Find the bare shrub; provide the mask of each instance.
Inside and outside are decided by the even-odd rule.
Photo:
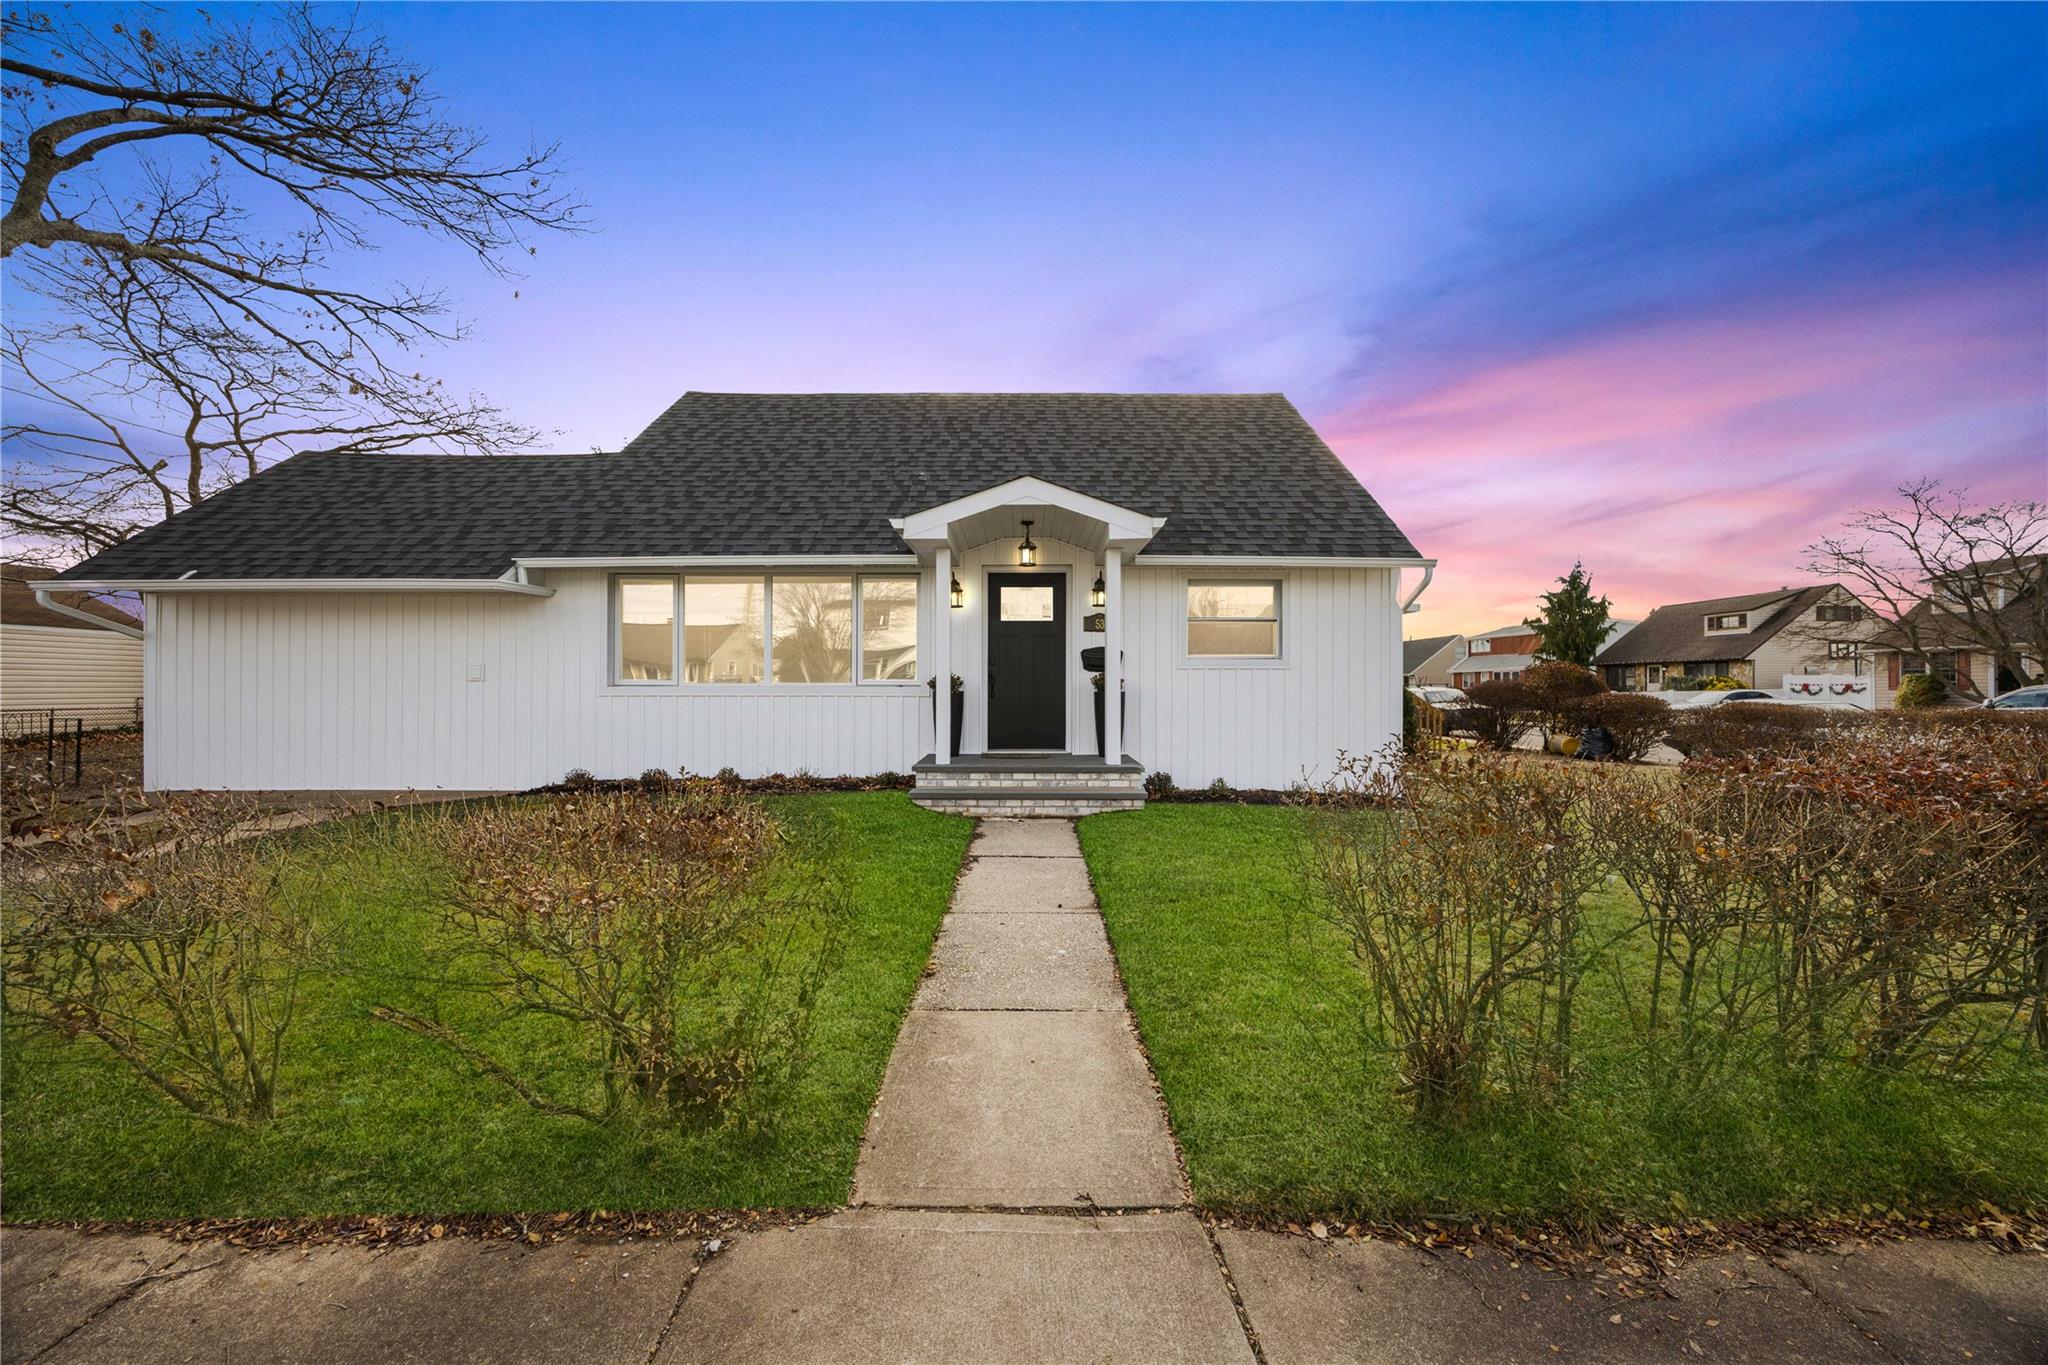
[[[1610,758],[1626,762],[1640,762],[1662,741],[1670,723],[1671,711],[1669,704],[1656,696],[1640,693],[1609,692],[1588,697],[1578,702],[1573,709],[1573,718],[1580,727],[1604,729],[1611,741]]]
[[[1555,735],[1579,728],[1576,714],[1579,703],[1608,692],[1606,684],[1589,668],[1562,660],[1546,660],[1533,665],[1517,680],[1527,694],[1529,708],[1546,743]]]
[[[571,1032],[574,1060],[562,1078],[536,1060],[435,1020],[387,1006],[378,1017],[440,1042],[544,1112],[609,1123],[627,1112],[697,1118],[745,1116],[795,1070],[803,1055],[818,991],[839,945],[849,909],[822,822],[797,836],[756,801],[705,787],[682,795],[649,797],[607,791],[500,805],[429,823],[426,830],[449,864],[449,883],[441,908],[444,929],[466,976],[450,982],[483,991],[509,1016],[562,1021]]]
[[[1833,847],[1831,822],[1812,800],[1744,783],[1729,773],[1694,773],[1680,783],[1621,778],[1596,785],[1588,801],[1588,828],[1602,864],[1632,892],[1643,916],[1626,937],[1646,936],[1650,965],[1646,976],[1634,971],[1626,945],[1611,965],[1635,1037],[1656,1060],[1660,1073],[1695,1091],[1779,1036],[1768,1026],[1793,1019],[1817,1029],[1835,1019],[1842,964],[1823,959],[1813,933],[1827,921],[1826,898],[1813,895]]]
[[[6,890],[5,982],[9,1017],[69,1039],[92,1039],[106,1048],[144,1082],[197,1118],[221,1124],[264,1122],[277,1112],[282,1064],[303,984],[324,942],[317,911],[331,862],[284,842],[252,838],[262,811],[242,800],[194,797],[143,810],[138,803],[115,801],[101,818],[65,829],[52,856],[25,868],[11,860]]]
[[[1580,900],[1599,875],[1579,826],[1585,783],[1560,766],[1449,753],[1403,758],[1391,753],[1369,760],[1348,759],[1310,808],[1309,871],[1312,905],[1346,936],[1371,988],[1374,1032],[1399,1053],[1403,1084],[1419,1116],[1452,1125],[1467,1119],[1491,1089],[1536,1098],[1561,1088],[1569,1073],[1573,1004],[1580,974]]]
[[[1721,759],[1762,752],[1811,751],[1829,743],[1831,738],[1868,722],[1861,712],[1759,702],[1731,702],[1716,706],[1675,708],[1671,711],[1665,742],[1688,758]]]
[[[1467,690],[1467,704],[1462,710],[1463,727],[1484,747],[1503,752],[1513,749],[1536,725],[1535,702],[1528,689],[1518,680],[1498,679],[1477,684]]]
[[[1818,856],[1806,881],[1821,889],[1826,912],[1814,941],[1854,989],[1850,1005],[1860,1061],[1888,1069],[1927,1061],[1949,1071],[1982,1059],[2024,1024],[2039,1042],[2048,1002],[2048,728],[2000,726],[1965,731],[1962,743],[1881,727],[1863,731],[1812,754],[1769,753],[1693,766],[1695,776],[1717,776],[1788,807],[1819,808],[1828,823],[1805,834]],[[1759,874],[1786,888],[1785,868],[1766,864]]]

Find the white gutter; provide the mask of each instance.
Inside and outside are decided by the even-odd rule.
[[[1425,562],[1423,576],[1415,588],[1402,603],[1401,614],[1405,615],[1420,611],[1417,603],[1432,580],[1436,561],[1432,560]]]
[[[235,592],[502,592],[541,597],[553,596],[555,589],[501,579],[358,578],[199,579],[188,576],[172,579],[65,581],[29,585],[41,601],[44,591],[186,592],[224,591]]]
[[[583,556],[575,557],[520,557],[513,561],[519,570],[546,569],[718,568],[729,569],[778,566],[813,567],[915,567],[920,561],[914,553],[899,554],[829,555],[782,554],[774,555]]]
[[[53,590],[78,591],[78,585],[59,585],[54,589],[46,585],[31,585],[38,604],[55,613],[85,622],[101,629],[137,639],[145,639],[145,630],[98,616],[56,600],[50,594]]]
[[[1139,567],[1178,567],[1227,569],[1288,568],[1432,568],[1437,561],[1421,558],[1316,556],[1202,555],[1139,553],[1131,563]]]

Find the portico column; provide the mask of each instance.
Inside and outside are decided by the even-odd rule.
[[[935,628],[933,641],[935,764],[949,764],[951,747],[951,611],[952,553],[949,545],[942,545],[935,550],[933,595]]]
[[[1124,619],[1122,608],[1122,557],[1120,548],[1112,546],[1105,550],[1104,564],[1106,625],[1104,660],[1104,760],[1113,763],[1120,762],[1123,756],[1122,677],[1122,648]]]

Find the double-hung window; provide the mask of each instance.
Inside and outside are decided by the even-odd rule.
[[[616,575],[612,581],[610,613],[613,652],[611,678],[615,685],[708,685],[913,683],[917,680],[918,582],[913,576],[798,574],[784,575]]]
[[[1280,655],[1280,582],[1275,580],[1191,581],[1187,588],[1187,654],[1190,659],[1278,659]]]

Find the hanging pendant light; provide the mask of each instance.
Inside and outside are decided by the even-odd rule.
[[[1019,547],[1019,565],[1026,567],[1036,566],[1037,547],[1031,537],[1032,519],[1023,519],[1024,536]]]
[[[950,591],[950,604],[952,608],[958,609],[964,607],[964,591],[961,583],[956,574],[951,576]]]
[[[1091,605],[1096,608],[1103,608],[1106,604],[1106,584],[1102,573],[1099,570],[1091,589]]]

